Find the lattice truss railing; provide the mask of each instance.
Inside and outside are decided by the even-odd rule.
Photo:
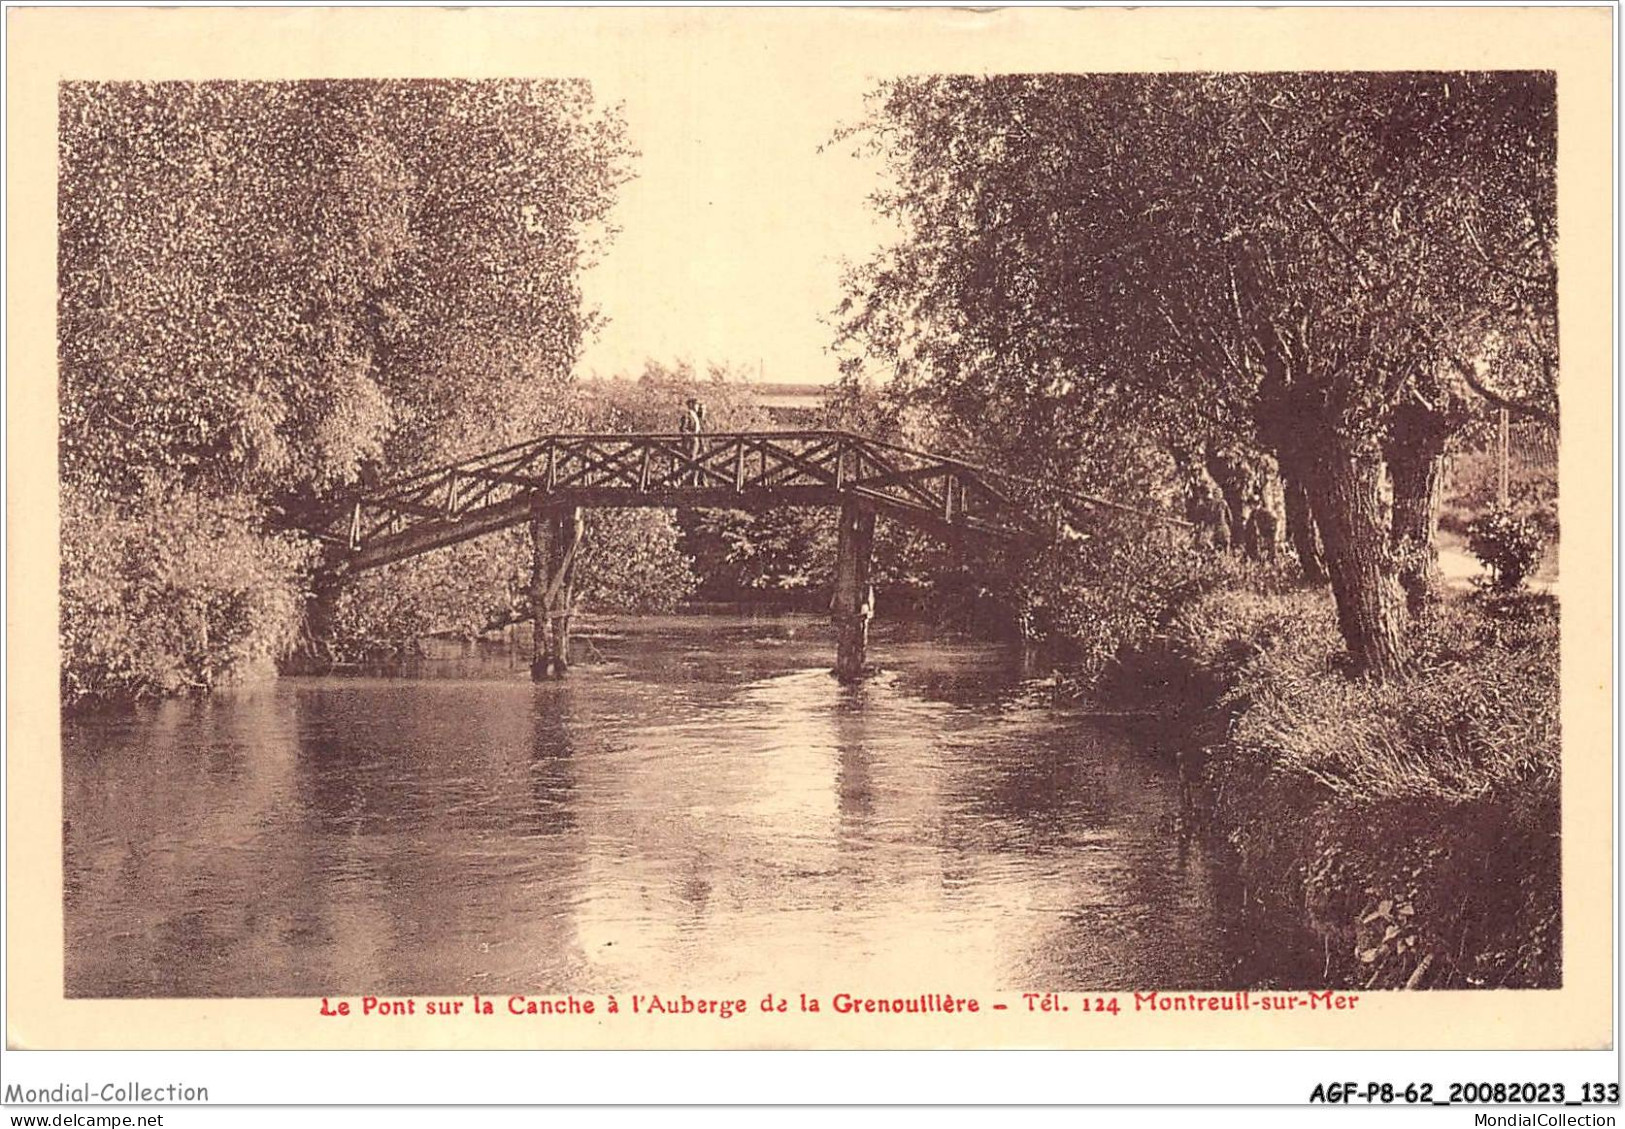
[[[997,475],[971,464],[838,431],[706,434],[596,434],[548,436],[412,475],[361,494],[320,535],[349,549],[359,567],[370,567],[525,521],[534,502],[607,506],[704,506],[755,509],[785,504],[828,505],[855,498],[890,516],[940,531],[966,531],[1005,540],[1044,534],[1045,527],[997,483]]]

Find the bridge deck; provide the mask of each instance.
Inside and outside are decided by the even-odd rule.
[[[998,476],[968,463],[838,431],[780,431],[706,434],[563,434],[544,437],[405,477],[365,493],[318,535],[349,550],[344,567],[351,572],[374,568],[525,522],[538,498],[553,504],[604,507],[709,507],[753,510],[785,505],[837,505],[853,499],[880,513],[948,536],[973,535],[1007,542],[1044,535],[1049,530],[996,482]]]

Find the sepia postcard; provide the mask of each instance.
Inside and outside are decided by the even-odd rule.
[[[1611,9],[1591,8],[12,9],[8,13],[7,1045],[22,1049],[679,1048],[1593,1049],[1613,1043],[1614,960]]]

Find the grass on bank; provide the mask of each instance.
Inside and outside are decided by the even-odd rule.
[[[1266,570],[1252,569],[1187,601],[1173,612],[1154,661],[1164,693],[1186,705],[1186,723],[1197,738],[1181,762],[1209,826],[1233,847],[1250,904],[1263,921],[1288,922],[1299,935],[1279,944],[1316,947],[1321,981],[1365,987],[1551,987],[1561,983],[1560,755],[1557,603],[1548,595],[1454,595],[1414,627],[1416,662],[1410,673],[1385,683],[1347,677],[1340,665],[1344,650],[1328,591],[1297,586]]]
[[[1386,683],[1346,677],[1338,666],[1343,647],[1328,592],[1302,588],[1284,591],[1240,590],[1208,593],[1177,613],[1169,636],[1192,662],[1222,679],[1225,689],[1219,705],[1235,718],[1227,739],[1238,748],[1267,751],[1276,774],[1301,776],[1319,784],[1330,794],[1353,802],[1422,797],[1465,800],[1555,786],[1559,769],[1557,612],[1550,597],[1524,596],[1495,601],[1477,597],[1454,599],[1436,609],[1416,632],[1416,664],[1410,673]]]

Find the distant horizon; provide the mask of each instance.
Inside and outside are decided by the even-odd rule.
[[[834,386],[835,380],[823,381],[760,380],[746,371],[730,370],[728,374],[730,380],[750,387],[760,393],[770,395],[792,395],[809,391],[824,392]],[[641,379],[642,373],[619,372],[609,373],[594,372],[577,375],[584,379],[591,379],[635,382]],[[684,363],[682,358],[670,364]]]

